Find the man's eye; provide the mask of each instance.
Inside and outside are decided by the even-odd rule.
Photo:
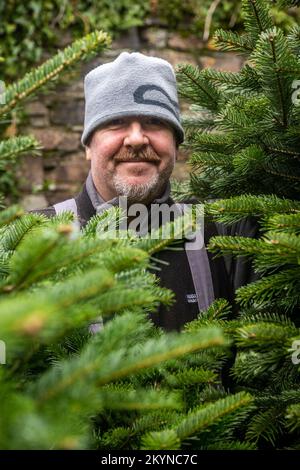
[[[109,122],[108,125],[110,127],[119,127],[123,125],[124,125],[125,121],[124,119],[120,118],[119,119],[115,119]]]
[[[158,118],[147,118],[145,122],[146,124],[147,125],[163,127],[164,125],[163,121]]]

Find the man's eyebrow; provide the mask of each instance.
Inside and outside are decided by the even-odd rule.
[[[106,124],[108,124],[114,122],[118,120],[122,119],[124,118],[116,117],[114,118],[113,118],[107,121]]]

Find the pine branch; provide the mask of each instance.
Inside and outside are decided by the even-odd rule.
[[[155,411],[150,414],[146,414],[137,418],[133,423],[131,432],[135,434],[135,435],[139,435],[143,434],[148,431],[155,429],[161,429],[161,430],[165,427],[167,423],[173,423],[178,421],[179,412],[168,410],[161,410],[159,411]]]
[[[105,251],[98,256],[96,261],[98,266],[103,266],[107,269],[114,273],[116,273],[127,270],[127,269],[134,270],[135,268],[144,269],[148,266],[148,255],[143,251],[134,247],[122,247],[122,251],[119,246],[118,246]]]
[[[285,349],[287,344],[291,344],[290,338],[296,334],[299,334],[299,330],[294,326],[273,324],[269,322],[257,322],[237,328],[236,333],[236,341],[239,348],[250,348],[262,352],[271,351],[271,348],[281,347],[282,351],[282,355],[286,354]]]
[[[207,167],[207,171],[215,170],[215,167],[219,167],[232,168],[232,155],[222,153],[212,152],[196,152],[191,155],[189,162],[193,167],[194,170],[200,169],[201,170],[203,166]]]
[[[4,340],[9,341],[11,358],[15,350],[18,351],[23,343],[26,345],[33,340],[44,342],[48,342],[64,334],[69,328],[81,326],[98,315],[101,308],[101,294],[111,288],[115,282],[112,274],[107,271],[99,270],[91,270],[87,273],[78,275],[52,287],[47,286],[32,293],[23,294],[16,297],[11,297],[1,300],[1,313],[0,320],[1,336]]]
[[[271,217],[267,217],[263,220],[261,224],[264,231],[275,231],[288,233],[299,234],[300,230],[300,214],[277,214]]]
[[[265,216],[272,216],[277,213],[288,214],[298,213],[300,209],[300,204],[298,201],[294,201],[287,199],[280,198],[275,195],[261,196],[255,196],[248,194],[228,199],[223,199],[210,203],[205,206],[205,212],[209,215],[217,216],[216,217],[218,221],[226,224],[235,222],[249,216],[254,216],[258,217]]]
[[[300,26],[298,25],[296,25],[290,30],[288,36],[287,34],[287,38],[289,42],[289,46],[293,52],[296,56],[299,56],[300,50]]]
[[[253,43],[249,35],[244,35],[242,36],[236,33],[230,31],[226,31],[221,29],[217,29],[214,34],[213,40],[217,48],[221,51],[229,51],[240,52],[248,54],[253,51]]]
[[[194,334],[190,334],[179,336],[168,335],[167,342],[165,338],[161,338],[155,341],[151,339],[145,343],[143,348],[134,348],[127,357],[125,363],[121,362],[119,370],[111,371],[108,375],[104,376],[96,382],[100,385],[109,381],[119,379],[129,374],[136,373],[140,370],[146,367],[151,367],[164,361],[179,357],[192,352],[215,346],[225,346],[227,343],[221,334],[221,330],[216,328],[204,328]]]
[[[218,126],[221,130],[234,132],[246,140],[253,140],[253,134],[256,130],[256,141],[263,137],[265,133],[269,131],[271,126],[274,126],[271,116],[269,99],[261,95],[256,95],[249,97],[239,96],[229,97],[226,104],[220,112],[217,120]]]
[[[258,311],[255,309],[251,309],[247,310],[243,310],[240,314],[237,326],[242,326],[245,324],[261,322],[270,323],[281,325],[285,325],[291,327],[295,326],[290,318],[284,314],[280,314],[276,312],[269,312],[269,310],[263,311]]]
[[[129,389],[124,387],[124,390],[115,390],[111,387],[103,387],[99,392],[99,397],[101,398],[102,404],[101,408],[109,410],[136,410],[143,411],[141,410],[174,409],[181,409],[182,405],[179,393],[162,390],[148,389],[150,388],[137,390]]]
[[[251,395],[243,392],[226,397],[204,407],[202,407],[198,410],[191,411],[188,415],[179,425],[176,430],[178,437],[182,441],[195,434],[208,428],[214,424],[224,416],[231,413],[243,407],[248,406],[252,403],[252,399]]]
[[[171,429],[157,432],[152,432],[143,437],[141,443],[141,450],[176,450],[180,449],[180,441],[175,431]]]
[[[179,82],[179,93],[182,97],[186,97],[202,107],[210,109],[212,111],[217,111],[219,107],[219,103],[220,95],[217,89],[211,84],[207,80],[197,68],[189,64],[182,64],[176,68],[176,75]]]
[[[203,132],[212,131],[216,126],[215,120],[212,115],[197,108],[191,106],[191,111],[198,113],[192,117],[187,115],[182,117],[181,122],[184,127],[185,131],[185,139],[188,139],[193,136],[194,132]],[[184,146],[187,144],[183,144],[183,148]]]
[[[269,8],[264,0],[242,0],[242,8],[244,20],[245,29],[251,38],[253,45],[255,43],[261,33],[266,30],[273,26],[273,22],[271,16],[269,12]]]
[[[34,137],[28,136],[17,137],[11,138],[7,140],[2,140],[0,143],[0,170],[4,169],[9,161],[15,161],[16,157],[21,154],[30,152],[32,156],[33,155],[37,155],[40,149],[40,145]]]
[[[15,220],[21,217],[24,213],[23,209],[19,206],[15,205],[13,205],[0,212],[0,228],[3,227],[6,229],[6,226]]]
[[[228,441],[230,442],[226,442],[222,443],[218,442],[215,444],[208,445],[205,450],[216,450],[231,451],[235,450],[244,451],[256,450],[257,446],[253,443],[236,441]]]
[[[174,222],[168,222],[157,229],[152,229],[148,236],[137,238],[134,242],[134,246],[145,251],[150,255],[152,255],[167,247],[173,243],[177,243],[181,240],[188,239],[199,225],[199,219],[201,223],[201,205],[194,204],[189,213],[187,213],[182,216],[178,208],[174,212],[175,219]],[[191,212],[194,208],[197,212]]]
[[[176,428],[154,433],[150,433],[143,437],[142,444],[144,449],[164,449],[167,445],[179,446],[178,440],[176,440],[176,436],[179,441],[184,441],[190,437],[194,436],[200,432],[206,430],[220,422],[226,415],[232,414],[244,407],[250,407],[252,400],[252,396],[244,392],[242,392],[219,400],[214,403],[202,407],[198,410],[192,410],[185,419],[182,420]]]
[[[292,105],[291,101],[292,87],[292,83],[295,74],[300,73],[300,66],[299,62],[290,49],[288,41],[284,36],[282,31],[275,27],[263,33],[262,33],[256,44],[254,51],[250,58],[251,62],[255,65],[260,76],[260,81],[263,91],[273,104],[273,109],[280,111],[280,125],[285,129],[289,122],[290,109]]]
[[[217,152],[227,154],[234,151],[240,147],[235,143],[233,136],[228,133],[227,135],[223,133],[216,133],[212,134],[208,133],[197,132],[192,136],[190,136],[188,144],[192,150],[198,151],[213,152]]]
[[[96,240],[79,238],[70,240],[74,230],[71,225],[60,226],[56,229],[46,228],[41,227],[39,237],[28,235],[24,240],[19,249],[15,251],[10,260],[10,274],[5,282],[1,286],[2,292],[10,292],[26,288],[34,283],[38,282],[55,273],[60,268],[71,266],[73,269],[76,263],[83,262],[87,257],[104,250],[111,244],[111,240],[107,246],[104,240]]]
[[[114,227],[118,228],[119,224],[124,220],[124,214],[122,217],[122,210],[118,207],[112,207],[101,214],[97,214],[90,218],[88,222],[82,231],[83,236],[101,236],[101,238],[105,238],[105,232],[110,228]],[[110,233],[108,232],[107,236],[109,237]]]
[[[217,325],[226,324],[222,320],[226,320],[231,312],[231,307],[226,299],[216,299],[209,307],[206,311],[200,311],[199,315],[198,315],[197,319],[193,320],[185,325],[184,331],[192,332],[196,331],[203,326],[213,326],[213,324]]]
[[[164,361],[182,356],[191,352],[215,346],[226,345],[219,329],[204,329],[193,335],[169,335],[156,340],[150,339],[143,344],[124,349],[121,342],[118,349],[111,350],[117,339],[124,334],[125,326],[123,322],[121,332],[119,322],[114,322],[109,330],[103,329],[102,341],[106,344],[106,336],[113,337],[114,343],[109,346],[111,351],[103,355],[95,343],[100,336],[91,342],[80,358],[73,360],[67,364],[65,368],[54,369],[44,376],[39,385],[38,401],[56,400],[58,395],[63,395],[79,381],[93,380],[98,387],[139,372],[146,368],[152,367]],[[131,327],[134,322],[131,317]]]
[[[269,442],[274,446],[277,438],[283,434],[284,428],[284,420],[281,414],[281,410],[274,407],[270,409],[259,413],[253,417],[248,428],[247,432],[246,437],[251,441],[257,442],[259,438],[262,438]]]
[[[189,181],[180,181],[173,179],[171,179],[171,197],[172,197],[174,201],[178,202],[179,201],[183,201],[189,199],[191,199],[193,196],[190,186]]]
[[[255,260],[255,266],[257,270],[264,271],[276,267],[288,265],[293,265],[298,266],[298,261],[300,253],[300,237],[289,234],[274,232],[268,232],[263,238],[258,240],[247,237],[231,236],[219,236],[211,238],[208,246],[211,251],[220,254],[232,254],[240,256],[251,256],[256,255]]]
[[[216,373],[210,370],[207,370],[203,368],[189,368],[175,373],[166,375],[166,383],[173,388],[177,388],[187,386],[189,387],[194,384],[208,384],[217,382],[218,378]]]
[[[12,254],[17,247],[27,234],[32,230],[43,223],[47,223],[47,220],[45,216],[38,214],[27,214],[18,218],[7,226],[6,227],[2,234],[0,232],[0,249],[11,254]]]
[[[284,270],[277,274],[270,275],[249,285],[241,287],[236,294],[237,301],[244,307],[248,305],[255,304],[260,307],[271,302],[276,303],[287,309],[291,309],[295,307],[299,304],[300,297],[299,293],[300,283],[300,274],[298,266],[297,268],[289,269]],[[283,291],[286,295],[282,298]]]
[[[168,290],[153,287],[152,289],[148,288],[146,292],[144,287],[140,288],[138,286],[134,288],[131,286],[123,286],[118,283],[118,287],[116,289],[112,289],[102,294],[102,295],[99,299],[99,307],[101,304],[101,312],[106,315],[126,309],[137,307],[143,308],[148,310],[152,310],[158,307],[160,302],[166,305],[172,305],[174,296],[172,292]]]
[[[70,66],[74,66],[78,62],[106,48],[110,43],[110,39],[107,33],[100,31],[96,31],[76,41],[70,46],[59,52],[54,56],[36,69],[26,74],[23,79],[19,80],[18,82],[7,87],[2,97],[4,105],[0,106],[0,116],[8,113],[18,104],[26,98],[36,92],[48,82],[56,77],[65,69]]]
[[[250,67],[250,64],[245,64],[239,72],[234,72],[224,71],[207,68],[202,71],[203,76],[206,77],[223,91],[227,93],[233,94],[237,92],[244,94],[257,93],[260,89],[258,80],[259,76],[256,71],[254,67]]]
[[[300,404],[296,404],[289,406],[287,409],[286,417],[287,421],[287,425],[291,431],[297,430],[300,426]]]

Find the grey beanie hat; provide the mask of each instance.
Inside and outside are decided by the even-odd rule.
[[[112,62],[98,66],[87,74],[84,81],[85,97],[85,112],[84,129],[81,141],[85,146],[89,137],[97,127],[116,118],[130,116],[154,116],[166,121],[173,127],[176,133],[178,145],[184,141],[184,134],[180,119],[175,73],[170,63],[163,59],[155,57],[149,57],[137,52],[131,53],[123,52]]]

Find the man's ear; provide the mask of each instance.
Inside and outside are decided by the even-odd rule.
[[[85,145],[86,159],[87,160],[91,160],[91,151],[90,147],[86,146]]]

